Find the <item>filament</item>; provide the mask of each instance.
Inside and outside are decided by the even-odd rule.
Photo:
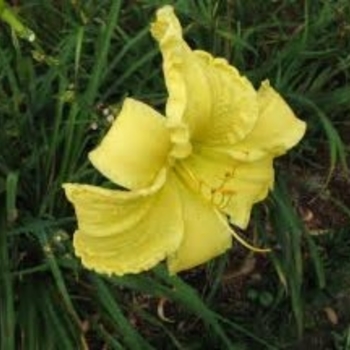
[[[234,238],[242,245],[248,249],[254,252],[259,253],[267,253],[272,251],[271,248],[262,248],[256,247],[252,245],[245,240],[233,230],[231,230],[231,233]]]
[[[176,167],[179,171],[177,172],[184,181],[193,189],[199,192],[213,205],[222,211],[228,205],[232,197],[236,192],[233,190],[225,188],[225,186],[228,180],[233,177],[234,171],[226,173],[224,177],[223,181],[218,187],[214,188],[209,185],[205,182],[199,179],[190,169],[179,162],[177,162]],[[271,248],[262,248],[256,247],[249,243],[233,230],[230,231],[232,235],[241,245],[250,250],[257,253],[266,253],[271,252]]]

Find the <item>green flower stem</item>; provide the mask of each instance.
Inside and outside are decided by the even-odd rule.
[[[19,36],[26,39],[31,42],[35,40],[35,36],[34,32],[27,27],[22,23],[18,17],[12,10],[5,2],[4,0],[0,0],[0,19],[8,24],[14,31],[18,33]]]

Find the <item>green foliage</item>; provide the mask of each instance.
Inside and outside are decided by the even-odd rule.
[[[249,349],[287,349],[310,323],[307,312],[310,299],[315,309],[323,307],[324,294],[340,295],[349,290],[349,247],[348,228],[350,209],[343,192],[333,187],[349,188],[347,169],[350,99],[350,3],[346,0],[327,1],[313,0],[304,1],[304,6],[293,0],[263,1],[245,0],[166,1],[160,0],[122,1],[59,1],[29,0],[10,10],[19,23],[25,23],[37,35],[34,42],[23,40],[21,32],[1,22],[0,42],[0,261],[0,348],[8,350],[21,349],[201,349],[206,348]],[[158,50],[149,34],[149,24],[156,8],[166,3],[173,3],[184,24],[186,38],[192,45],[226,58],[257,83],[267,78],[290,103],[298,115],[308,123],[308,134],[301,144],[287,156],[277,162],[276,186],[269,200],[255,209],[250,232],[275,250],[269,256],[258,257],[262,262],[253,272],[258,282],[244,276],[233,280],[233,290],[225,294],[224,281],[230,269],[230,261],[238,265],[246,254],[240,248],[202,268],[179,277],[169,277],[161,266],[148,273],[120,278],[101,276],[83,269],[73,253],[70,236],[75,227],[74,214],[64,197],[61,188],[63,182],[104,183],[88,163],[86,155],[97,143],[110,124],[101,112],[101,104],[118,109],[124,97],[130,95],[162,108],[166,98]],[[311,207],[325,236],[313,236],[315,229],[300,214],[305,207]],[[337,329],[332,338],[334,346],[349,345],[349,329]],[[326,210],[341,217],[340,224],[333,227],[321,220]],[[345,171],[344,179],[334,185],[334,179]],[[169,319],[164,318],[159,310],[163,310]]]

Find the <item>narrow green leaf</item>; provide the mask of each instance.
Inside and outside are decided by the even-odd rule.
[[[10,244],[9,245],[6,213],[5,209],[0,203],[0,311],[0,325],[1,329],[0,340],[0,349],[13,350],[17,349],[15,338],[15,308],[14,285],[13,279],[11,275],[11,269],[12,265],[9,254]]]
[[[17,195],[17,188],[18,180],[19,176],[17,172],[12,172],[8,174],[6,181],[6,203],[7,219],[9,223],[11,223],[15,221],[17,217],[17,209],[16,205]]]
[[[324,288],[326,285],[326,280],[323,262],[318,251],[318,248],[313,239],[306,231],[305,237],[308,245],[309,251],[312,258],[312,262],[314,266],[317,277],[319,288]]]
[[[95,285],[97,293],[96,295],[105,311],[115,323],[125,343],[129,349],[134,350],[153,349],[131,325],[129,321],[124,316],[121,309],[112,294],[107,285],[101,278],[94,274],[91,274],[90,278],[93,284]]]

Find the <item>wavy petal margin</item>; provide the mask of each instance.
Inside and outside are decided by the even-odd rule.
[[[274,182],[274,175],[273,160],[271,157],[255,161],[256,162],[242,163],[234,170],[232,176],[222,188],[222,194],[227,197],[222,209],[230,218],[230,222],[244,230],[248,225],[252,208],[254,204],[263,200],[268,196],[268,192],[273,188]]]
[[[120,275],[131,273],[139,273],[151,268],[178,249],[183,237],[183,227],[181,203],[175,187],[168,182],[164,185],[164,176],[151,188],[130,192],[105,189],[93,186],[74,184],[65,184],[64,189],[68,198],[74,205],[78,221],[78,229],[74,236],[74,246],[76,254],[81,258],[83,265],[100,273]]]
[[[259,116],[252,132],[247,135],[246,138],[234,146],[231,153],[235,158],[246,161],[250,161],[265,157],[276,157],[282,155],[299,142],[304,135],[306,130],[306,123],[297,118],[291,109],[281,96],[271,87],[268,81],[262,83],[258,92]]]
[[[163,57],[163,69],[169,96],[166,108],[166,114],[170,125],[185,123],[189,125],[191,142],[222,145],[233,144],[244,138],[252,130],[258,115],[257,94],[253,87],[246,78],[241,76],[237,70],[228,64],[226,60],[219,58],[214,58],[208,53],[201,51],[192,51],[183,39],[181,26],[171,6],[166,6],[157,11],[157,17],[151,28],[152,34],[159,44]]]

